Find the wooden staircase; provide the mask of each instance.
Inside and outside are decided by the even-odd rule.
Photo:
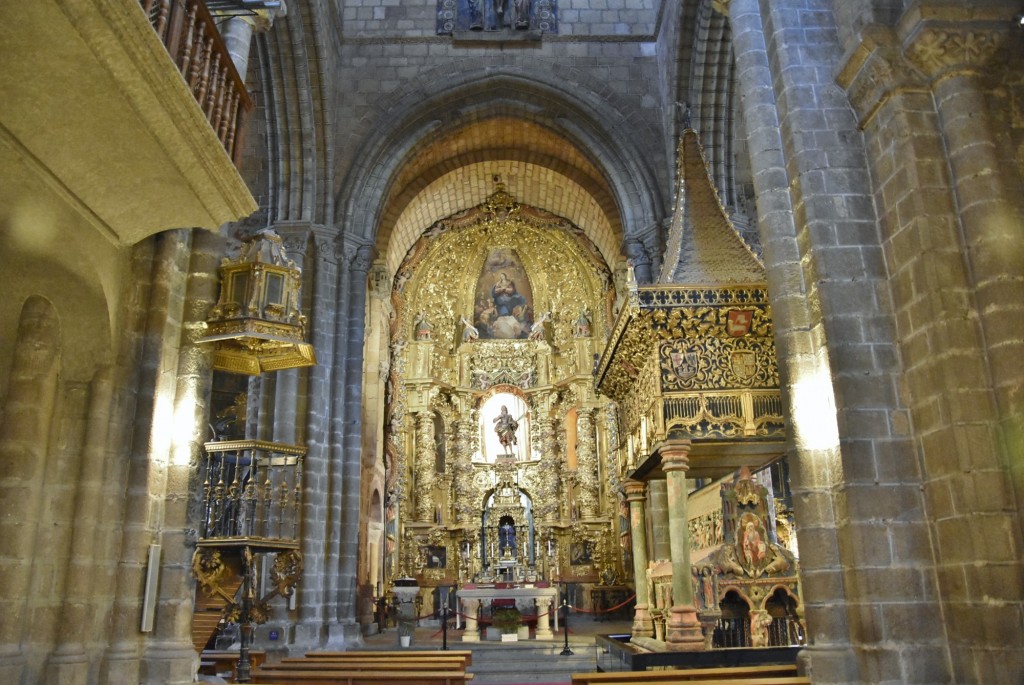
[[[192,641],[195,649],[200,653],[204,650],[219,628],[223,611],[227,603],[221,596],[207,596],[198,585],[196,591],[191,630]],[[231,579],[223,585],[224,590],[236,596],[242,581],[241,575],[236,572]]]

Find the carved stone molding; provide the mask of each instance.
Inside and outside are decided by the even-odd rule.
[[[934,79],[962,73],[982,74],[996,59],[1003,48],[1014,25],[1013,19],[1019,11],[1019,4],[1014,2],[991,2],[983,5],[976,3],[940,3],[933,5],[926,3],[917,4],[904,14],[897,28],[903,50],[908,59],[929,78]]]
[[[935,79],[953,74],[966,72],[979,74],[989,66],[999,53],[1007,37],[1008,30],[975,30],[964,27],[937,27],[925,26],[911,35],[904,43],[904,49],[908,59],[931,79]]]

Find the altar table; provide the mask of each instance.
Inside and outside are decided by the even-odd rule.
[[[483,602],[490,602],[497,599],[510,599],[515,600],[517,607],[527,607],[531,600],[535,602],[538,617],[535,638],[540,639],[555,639],[551,627],[552,616],[554,620],[554,630],[558,631],[558,620],[557,609],[558,589],[553,587],[542,588],[517,586],[513,587],[478,586],[464,587],[457,590],[457,596],[466,619],[466,626],[462,640],[468,642],[480,642],[480,633],[477,618],[479,608]]]

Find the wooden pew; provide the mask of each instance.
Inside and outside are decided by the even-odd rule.
[[[730,680],[740,684],[747,684],[758,678],[797,678],[797,666],[793,663],[773,663],[773,665],[759,666],[718,667],[703,669],[675,669],[668,671],[621,671],[610,673],[572,673],[572,685],[620,685],[624,683],[688,683],[721,680]]]
[[[472,650],[427,650],[406,649],[391,651],[355,650],[351,651],[309,651],[305,656],[309,658],[319,658],[346,659],[365,660],[375,658],[392,660],[405,659],[419,659],[429,657],[460,657],[464,660],[466,668],[472,664]]]
[[[251,682],[256,684],[291,685],[381,685],[385,683],[408,685],[468,685],[474,676],[463,671],[435,671],[413,670],[369,671],[328,670],[316,671],[294,670],[280,670],[266,667],[252,673]]]
[[[334,670],[354,671],[466,671],[461,662],[450,660],[435,661],[409,660],[388,661],[381,659],[376,659],[364,661],[305,658],[289,658],[266,666],[277,670],[336,671]]]
[[[715,669],[718,673],[700,676],[691,674],[687,678],[687,671],[696,669],[683,669],[672,671],[637,671],[616,673],[621,677],[616,680],[594,680],[590,678],[595,675],[612,675],[607,673],[597,674],[572,674],[572,685],[591,685],[615,683],[616,685],[638,683],[638,684],[657,683],[661,685],[811,685],[810,678],[798,676],[743,675],[729,672],[730,668]]]
[[[203,650],[200,654],[200,668],[199,673],[205,675],[214,675],[230,671],[233,675],[239,658],[239,652],[230,650]],[[253,668],[257,668],[265,662],[266,658],[265,650],[250,650],[250,661]]]

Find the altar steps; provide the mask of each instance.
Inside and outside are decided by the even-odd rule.
[[[597,648],[592,639],[587,643],[571,642],[570,647],[574,654],[564,656],[560,654],[564,647],[562,642],[540,642],[534,641],[514,643],[483,642],[479,643],[459,643],[459,648],[473,650],[472,666],[469,670],[474,674],[473,685],[504,685],[532,683],[570,683],[572,673],[595,671],[597,660]]]

